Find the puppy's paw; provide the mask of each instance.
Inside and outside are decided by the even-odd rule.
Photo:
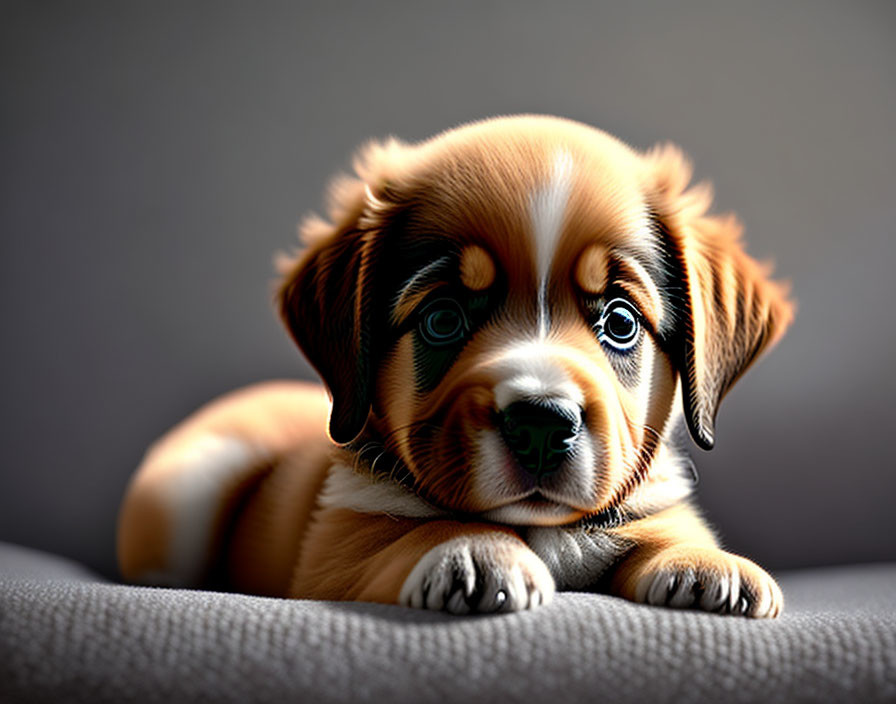
[[[694,608],[717,613],[740,615],[756,618],[773,618],[779,615],[783,607],[783,594],[773,578],[759,566],[747,559],[713,548],[690,548],[677,547],[666,549],[647,562],[639,571],[634,587],[634,601],[677,608]]]
[[[511,536],[500,534],[478,534],[453,539],[435,547],[422,557],[405,580],[399,595],[399,603],[410,607],[447,611],[455,614],[509,612],[533,608],[551,601],[555,590],[554,581],[545,564],[524,544]]]

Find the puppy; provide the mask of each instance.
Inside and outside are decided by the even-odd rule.
[[[700,448],[712,448],[714,419],[721,398],[759,354],[778,339],[793,317],[786,291],[742,250],[738,221],[708,214],[709,187],[689,187],[691,168],[677,148],[666,145],[641,154],[592,127],[548,116],[498,118],[461,127],[414,146],[392,140],[365,148],[356,162],[357,177],[340,178],[332,186],[329,221],[312,217],[301,229],[306,249],[285,263],[277,300],[286,327],[327,385],[331,402],[321,388],[298,382],[274,382],[236,392],[199,411],[154,444],[132,481],[121,511],[117,554],[126,580],[189,587],[212,583],[255,594],[311,599],[376,601],[458,613],[522,610],[548,602],[556,589],[602,591],[638,602],[770,618],[781,612],[783,596],[773,579],[755,563],[724,551],[689,500],[693,484],[678,432],[685,425]]]

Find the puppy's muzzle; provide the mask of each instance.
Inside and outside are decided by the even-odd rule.
[[[563,404],[545,402],[519,401],[511,404],[499,413],[498,423],[503,439],[522,468],[537,480],[548,476],[557,470],[572,451],[583,424],[580,410],[570,408]]]

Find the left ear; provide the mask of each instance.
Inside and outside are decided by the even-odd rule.
[[[383,242],[393,206],[375,195],[382,190],[385,169],[397,163],[403,146],[393,140],[382,145],[373,143],[364,149],[354,165],[358,178],[340,177],[331,184],[329,221],[314,217],[307,218],[300,233],[307,248],[294,258],[283,257],[278,265],[283,276],[276,295],[281,317],[294,340],[323,379],[333,398],[329,424],[330,437],[339,444],[349,443],[359,435],[366,424],[371,407],[375,369],[383,342],[382,328],[376,324],[383,316],[381,309],[383,296],[380,291]]]
[[[789,288],[769,279],[770,267],[761,265],[746,253],[740,240],[742,226],[733,215],[713,216],[706,214],[712,198],[710,187],[704,183],[690,188],[691,165],[676,147],[667,144],[646,154],[650,198],[663,251],[668,278],[664,287],[670,309],[675,311],[668,326],[664,325],[660,335],[680,375],[685,415],[692,437],[704,449],[711,449],[714,443],[714,423],[719,404],[728,390],[765,349],[771,346],[781,337],[793,318],[794,305],[788,298]]]

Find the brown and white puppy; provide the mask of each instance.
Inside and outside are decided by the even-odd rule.
[[[245,592],[300,598],[377,601],[459,613],[520,610],[550,601],[555,589],[601,590],[640,602],[772,618],[782,610],[782,593],[767,572],[745,558],[723,551],[688,499],[693,482],[677,430],[685,424],[699,446],[710,449],[717,406],[728,389],[763,350],[778,339],[793,316],[786,294],[742,248],[735,218],[708,215],[709,189],[688,186],[692,170],[677,148],[666,145],[642,155],[597,129],[561,119],[525,115],[467,125],[412,146],[394,140],[364,148],[352,176],[334,182],[329,221],[313,218],[302,227],[306,250],[284,265],[278,304],[289,330],[327,385],[333,408],[321,388],[292,381],[260,385],[220,399],[179,425],[152,448],[131,484],[121,514],[118,547],[121,570],[129,581],[198,586],[215,579]]]

